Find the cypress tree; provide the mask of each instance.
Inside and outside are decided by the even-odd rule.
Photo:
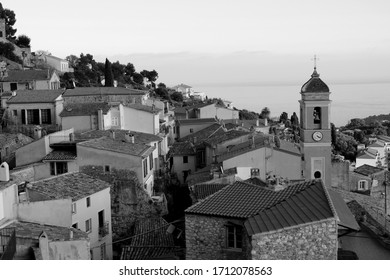
[[[111,64],[107,58],[106,57],[105,66],[105,87],[113,87],[114,85],[113,73],[112,71]]]

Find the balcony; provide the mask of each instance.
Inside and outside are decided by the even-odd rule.
[[[100,225],[98,232],[99,236],[99,240],[103,239],[103,238],[109,234],[109,223],[107,220],[106,223],[105,221],[101,227]]]
[[[16,238],[15,229],[13,228],[3,228],[5,229],[0,229],[0,260],[12,260],[16,252]]]

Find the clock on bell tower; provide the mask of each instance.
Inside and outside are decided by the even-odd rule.
[[[320,79],[315,66],[311,78],[301,87],[300,114],[300,144],[302,155],[302,174],[305,179],[322,179],[326,187],[331,185],[331,141],[330,118],[330,107],[331,101],[329,98],[330,92],[328,86]]]

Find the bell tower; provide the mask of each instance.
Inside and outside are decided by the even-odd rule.
[[[300,113],[300,144],[302,155],[302,176],[306,179],[322,179],[326,187],[331,186],[331,141],[330,118],[330,107],[331,101],[329,98],[330,92],[328,87],[319,77],[315,64],[313,73],[308,81],[301,87]]]

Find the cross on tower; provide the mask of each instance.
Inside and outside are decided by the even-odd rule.
[[[318,58],[315,54],[313,59],[312,59],[314,62],[314,69],[316,69],[317,61],[318,60],[320,59]]]

